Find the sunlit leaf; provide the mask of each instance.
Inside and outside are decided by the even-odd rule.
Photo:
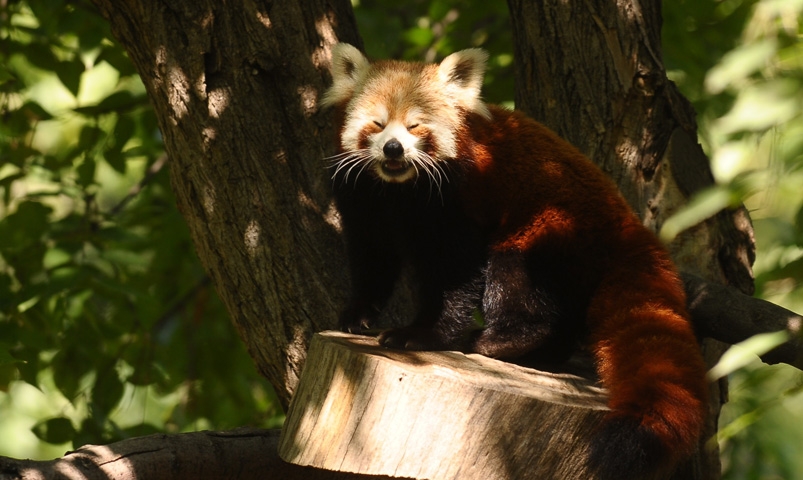
[[[754,336],[742,342],[731,346],[722,356],[719,361],[708,373],[709,380],[715,380],[731,373],[738,369],[743,367],[756,360],[756,357],[764,354],[787,341],[790,337],[786,331],[775,332],[760,334]]]
[[[125,198],[132,184],[141,182],[146,168],[164,153],[157,120],[132,64],[122,48],[109,37],[109,26],[90,2],[65,2],[61,0],[24,0],[9,3],[0,31],[0,191],[0,340],[14,339],[0,351],[0,389],[8,382],[23,381],[40,389],[50,409],[69,410],[75,436],[64,419],[39,422],[37,433],[50,442],[73,438],[76,443],[100,443],[131,434],[162,431],[176,404],[192,405],[192,413],[172,417],[181,420],[170,428],[187,429],[193,420],[230,426],[254,421],[254,396],[270,397],[226,317],[226,312],[210,287],[197,288],[204,274],[171,194],[167,169],[143,183],[140,193],[111,211],[107,199]],[[375,16],[377,27],[389,41],[402,37],[401,21],[384,14]],[[143,395],[122,404],[123,378],[137,383],[136,392],[148,391],[146,418],[141,418]],[[84,71],[84,65],[102,63],[120,73],[99,75]],[[109,356],[120,356],[130,370],[124,378],[110,365]],[[100,100],[72,111],[78,92]],[[8,416],[18,415],[18,399],[11,399]],[[122,419],[124,425],[149,425],[128,431],[115,424]],[[187,371],[194,371],[193,389],[187,389]],[[120,176],[98,168],[105,160]],[[65,408],[62,395],[74,404]],[[194,325],[189,335],[189,321],[202,321]],[[3,430],[13,438],[18,431]]]
[[[128,91],[120,91],[112,94],[105,98],[96,105],[75,108],[74,111],[89,116],[95,116],[112,112],[124,111],[134,107],[147,104],[147,99],[143,96],[136,96]]]
[[[418,46],[423,46],[427,45],[432,41],[433,37],[432,32],[430,28],[416,28],[408,31],[405,35],[406,40],[412,44]]]
[[[775,39],[766,39],[755,43],[748,44],[733,50],[724,56],[719,64],[710,70],[705,80],[705,86],[710,93],[716,94],[731,86],[741,85],[745,79],[767,65],[778,47]]]
[[[800,84],[793,80],[776,80],[755,85],[742,90],[730,112],[719,120],[719,128],[725,133],[732,133],[742,131],[762,131],[782,123],[799,114],[801,105],[798,95]]]
[[[723,209],[731,206],[734,201],[733,193],[727,187],[714,187],[703,191],[695,196],[686,206],[666,220],[660,231],[660,237],[665,242],[670,242],[679,234],[683,231],[701,222],[714,215]]]

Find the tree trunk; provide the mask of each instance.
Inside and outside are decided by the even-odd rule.
[[[122,43],[142,78],[155,109],[171,165],[172,182],[179,207],[190,228],[197,252],[260,372],[271,382],[285,408],[295,388],[312,332],[335,328],[338,309],[345,294],[345,263],[323,160],[333,148],[334,133],[326,116],[317,113],[317,100],[328,77],[329,48],[339,40],[360,44],[349,0],[310,0],[274,2],[247,0],[231,5],[213,0],[162,2],[151,0],[94,0],[118,40]]]
[[[517,87],[515,104],[534,118],[546,124],[585,153],[617,182],[623,194],[647,226],[658,232],[665,220],[686,203],[692,194],[713,183],[707,159],[697,141],[693,108],[667,79],[662,60],[661,39],[661,2],[657,0],[590,0],[583,2],[508,0],[513,27]],[[752,228],[745,208],[723,213],[681,234],[669,247],[680,269],[717,283],[732,285],[750,295],[753,290],[751,265],[754,258]],[[703,444],[716,433],[720,408],[726,397],[725,379],[711,386],[708,424],[697,455],[679,471],[675,479],[719,479],[720,467],[717,449],[706,449]],[[727,346],[707,338],[702,344],[708,365],[713,365]]]
[[[697,142],[697,128],[692,107],[667,78],[662,62],[660,0],[585,1],[581,4],[556,1],[530,2],[522,0],[509,0],[513,26],[517,89],[516,106],[548,126],[587,155],[614,179],[631,206],[654,231],[659,231],[665,220],[685,204],[691,195],[714,183],[708,160]],[[755,253],[752,228],[746,210],[724,212],[704,223],[681,234],[670,247],[680,268],[712,281],[731,285],[748,294],[753,292],[752,264]]]

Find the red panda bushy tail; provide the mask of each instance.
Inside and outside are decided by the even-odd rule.
[[[607,273],[590,304],[588,318],[592,334],[591,345],[602,384],[608,389],[610,412],[594,438],[589,457],[589,465],[601,479],[623,478],[623,472],[627,472],[627,478],[640,479],[662,478],[663,472],[671,471],[676,462],[694,451],[705,421],[707,391],[704,362],[686,312],[685,293],[671,262],[656,241],[634,242],[641,247],[627,255],[629,261],[619,262],[614,270]],[[637,236],[643,235],[637,231],[630,233]]]

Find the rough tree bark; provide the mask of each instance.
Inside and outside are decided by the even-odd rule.
[[[286,407],[296,386],[311,333],[335,327],[337,314],[345,296],[345,260],[322,160],[332,149],[333,134],[327,114],[318,113],[316,100],[327,81],[330,46],[338,41],[361,45],[349,0],[219,1],[93,0],[139,71],[159,119],[171,165],[174,190],[201,259],[256,364]],[[571,141],[610,173],[643,220],[655,229],[693,193],[713,181],[698,144],[692,110],[667,80],[661,61],[659,0],[587,0],[582,2],[509,0],[515,37],[518,88],[517,105]],[[745,211],[725,212],[684,234],[672,245],[676,260],[682,268],[710,281],[751,292],[752,238]],[[719,472],[715,454],[688,464],[686,478],[716,478]],[[1,462],[0,474],[23,479],[22,471],[53,465]],[[170,441],[196,441],[188,436],[174,436],[129,455],[141,455],[162,451]],[[235,440],[215,443],[216,455],[241,448]],[[712,386],[712,430],[723,392]],[[191,450],[170,462],[173,469],[194,462]],[[709,360],[718,356],[723,346],[707,340],[705,348]],[[123,442],[108,447],[123,459],[129,446]],[[784,320],[771,314],[765,325],[785,327]],[[106,460],[91,450],[79,463],[95,456],[96,465]],[[717,300],[699,294],[709,309]],[[707,313],[715,326],[721,312]],[[778,361],[800,356],[798,348]],[[62,478],[58,472],[34,478]],[[230,468],[249,468],[235,460]],[[318,478],[353,478],[326,474]],[[57,468],[75,468],[55,461]],[[138,474],[132,466],[128,479]]]
[[[335,327],[336,315],[344,295],[342,242],[338,233],[322,159],[331,151],[333,134],[327,116],[317,113],[317,100],[328,78],[329,47],[339,40],[360,44],[349,0],[272,1],[244,0],[233,5],[216,1],[94,0],[141,76],[155,109],[171,164],[172,182],[178,205],[189,227],[198,253],[259,371],[271,382],[285,408],[292,395],[312,332]]]
[[[516,106],[551,127],[585,153],[617,182],[621,191],[646,224],[657,232],[668,217],[687,202],[690,195],[713,183],[707,160],[697,141],[693,108],[667,79],[662,60],[661,39],[661,2],[657,0],[589,0],[579,2],[508,0],[513,26],[517,88]],[[734,286],[749,295],[753,292],[751,264],[754,258],[752,229],[746,210],[740,210],[722,213],[679,236],[670,246],[678,267],[713,282]],[[720,408],[726,397],[725,379],[711,386],[708,424],[697,455],[679,470],[675,478],[718,478],[720,470],[718,450],[704,448],[705,441],[716,433]],[[704,356],[711,366],[727,346],[707,338],[703,343]]]
[[[278,479],[285,480],[400,480],[382,475],[356,475],[293,465],[282,461],[276,452],[280,431],[246,428],[226,432],[198,432],[173,435],[158,434],[129,439],[106,446],[88,445],[50,461],[37,461],[0,458],[0,480],[70,480],[74,479],[89,480],[129,479],[168,480],[182,479],[203,480],[227,479],[250,480]]]

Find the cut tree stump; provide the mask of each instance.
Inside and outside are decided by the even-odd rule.
[[[477,480],[500,479],[587,479],[592,477],[584,470],[587,442],[607,410],[604,392],[591,380],[567,373],[547,373],[475,355],[452,352],[417,352],[393,350],[378,346],[375,338],[325,331],[313,338],[298,389],[291,403],[279,445],[279,456],[290,463],[338,471],[412,478]]]

